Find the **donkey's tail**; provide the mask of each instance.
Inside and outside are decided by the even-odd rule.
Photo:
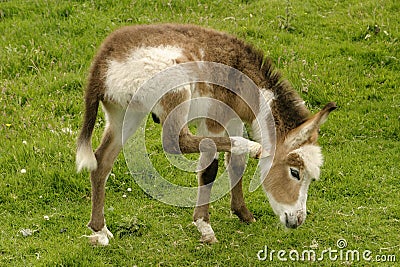
[[[91,95],[87,90],[85,98],[85,111],[82,129],[78,138],[77,143],[76,163],[77,171],[79,172],[83,169],[87,169],[90,171],[97,170],[97,161],[94,152],[93,153],[91,138],[92,140],[92,134],[95,124],[100,100],[97,96]]]

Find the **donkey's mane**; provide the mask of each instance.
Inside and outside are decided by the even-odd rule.
[[[310,116],[310,112],[305,106],[302,99],[287,79],[283,78],[281,73],[274,65],[271,58],[265,56],[262,51],[243,41],[238,39],[236,39],[242,48],[241,49],[244,53],[240,60],[247,66],[240,66],[240,71],[242,71],[256,67],[261,75],[261,81],[258,86],[272,91],[274,95],[274,100],[271,107],[274,117],[277,130],[278,138],[283,137],[291,130],[303,123]],[[254,77],[250,77],[253,79],[258,79]],[[245,73],[247,74],[253,76],[249,73]]]
[[[268,58],[262,66],[261,70],[267,83],[267,88],[273,92],[275,101],[273,103],[271,107],[274,116],[277,129],[278,138],[286,135],[287,132],[297,127],[305,121],[310,115],[310,113],[303,103],[303,101],[297,92],[293,88],[287,79],[282,78],[281,72],[275,68],[270,58]]]

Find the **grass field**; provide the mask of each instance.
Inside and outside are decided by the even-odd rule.
[[[313,263],[289,259],[289,251],[314,250],[317,254],[314,264],[319,266],[346,265],[360,266],[378,264],[392,266],[394,260],[400,261],[400,169],[400,8],[398,0],[380,0],[240,1],[182,1],[106,1],[33,1],[0,1],[0,266],[269,266],[294,266]],[[212,221],[219,243],[212,245],[199,244],[199,234],[192,224],[192,208],[181,208],[167,205],[150,198],[134,183],[121,153],[108,181],[105,212],[109,228],[116,235],[108,247],[92,247],[84,236],[91,233],[86,227],[90,214],[90,184],[87,173],[75,174],[75,142],[82,118],[83,92],[91,60],[99,44],[113,30],[125,25],[161,22],[174,22],[199,24],[234,34],[263,50],[277,65],[300,93],[314,113],[327,102],[336,101],[339,107],[322,128],[320,141],[325,158],[320,181],[311,184],[309,193],[307,221],[297,230],[283,229],[260,188],[251,194],[245,190],[248,206],[258,221],[248,226],[230,214],[229,195],[213,203],[211,210]],[[192,185],[196,183],[195,175],[175,170],[163,159],[158,126],[150,123],[148,144],[160,172]],[[95,131],[94,146],[98,145],[105,120],[100,116]],[[267,260],[260,261],[256,254],[268,246]],[[348,251],[360,253],[360,260],[345,257]],[[278,250],[286,251],[286,263],[278,258]],[[347,247],[337,247],[339,239],[347,240]],[[332,254],[324,253],[324,260],[319,261],[320,254],[330,249]],[[249,169],[253,168],[257,162],[250,160]],[[268,255],[275,249],[272,260]]]

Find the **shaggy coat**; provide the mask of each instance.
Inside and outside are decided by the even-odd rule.
[[[316,142],[320,125],[325,122],[329,113],[337,107],[331,102],[313,117],[298,94],[274,67],[270,59],[265,58],[262,52],[241,40],[225,33],[192,25],[166,24],[124,27],[112,33],[103,43],[93,61],[90,72],[85,97],[85,113],[82,129],[78,139],[77,162],[78,171],[85,168],[91,171],[92,195],[92,215],[88,226],[95,232],[91,237],[92,243],[108,244],[108,237],[112,237],[105,224],[104,213],[105,183],[114,161],[128,137],[134,133],[137,128],[140,106],[147,104],[131,100],[139,88],[156,74],[173,66],[190,62],[213,62],[228,66],[245,74],[260,89],[255,92],[248,89],[246,85],[236,81],[232,82],[233,91],[213,84],[199,83],[167,92],[152,110],[153,119],[163,126],[163,148],[170,153],[198,153],[201,149],[201,144],[205,137],[213,141],[205,151],[214,144],[217,152],[227,152],[226,163],[231,181],[231,208],[240,219],[247,222],[255,221],[253,216],[244,203],[241,178],[245,167],[245,154],[249,153],[251,157],[258,158],[264,153],[261,146],[265,147],[270,145],[262,139],[260,125],[270,128],[266,130],[276,135],[276,148],[272,166],[269,172],[261,167],[264,180],[263,185],[271,205],[283,224],[293,229],[304,222],[306,214],[306,203],[308,187],[312,179],[318,179],[322,158],[321,151]],[[186,124],[190,107],[184,107],[181,113],[175,115],[172,125],[165,122],[175,107],[188,100],[203,96],[218,100],[230,107],[242,121],[250,125],[255,142],[239,137],[227,137],[222,124],[210,119],[204,119],[200,137],[191,134]],[[197,205],[194,212],[194,222],[202,236],[202,241],[211,243],[217,241],[209,221],[208,206],[212,185],[218,170],[218,158],[215,152],[207,155],[213,159],[208,167],[198,173],[199,188]],[[102,142],[94,154],[92,149],[91,140],[100,102],[106,114],[107,123]],[[231,118],[211,105],[207,107],[209,113],[217,114],[223,123],[227,123]],[[268,125],[263,104],[266,100],[273,115],[273,125]],[[125,113],[130,111],[127,136],[122,137],[122,125]],[[237,132],[241,135],[241,125],[237,125]],[[250,102],[245,102],[242,97],[244,94]],[[177,134],[179,140],[174,143]]]

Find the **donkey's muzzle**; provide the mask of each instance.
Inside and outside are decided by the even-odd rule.
[[[301,210],[299,210],[295,212],[285,212],[285,226],[288,228],[294,229],[300,226],[305,220],[306,214]]]

